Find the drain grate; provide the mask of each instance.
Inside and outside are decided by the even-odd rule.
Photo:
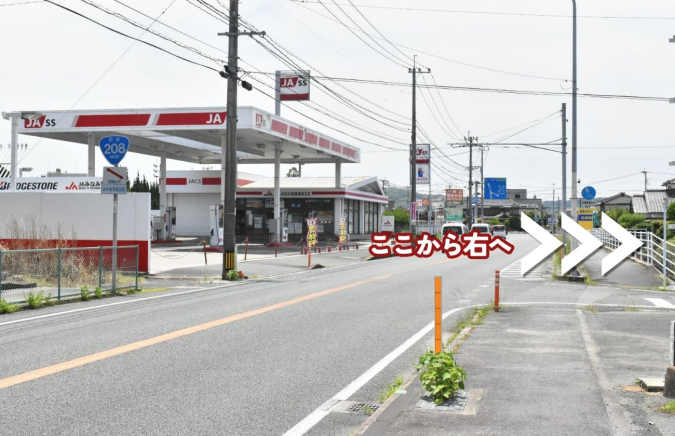
[[[347,408],[348,413],[349,412],[372,413],[377,411],[380,406],[378,404],[366,403],[360,403],[358,402],[351,405]]]
[[[438,405],[434,404],[432,399],[429,395],[424,395],[415,406],[415,408],[440,411],[453,412],[462,412],[464,409],[469,399],[470,391],[458,390],[451,398]]]

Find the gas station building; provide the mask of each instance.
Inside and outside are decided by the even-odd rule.
[[[381,229],[381,218],[387,198],[377,177],[341,177],[342,164],[358,164],[362,153],[359,148],[281,117],[253,107],[238,107],[236,157],[239,164],[274,164],[274,177],[270,178],[239,173],[237,195],[237,233],[257,237],[261,240],[283,239],[281,234],[274,236],[278,218],[281,230],[286,226],[290,240],[299,239],[304,218],[319,218],[320,239],[329,238],[337,234],[340,216],[346,216],[350,235],[367,235]],[[224,150],[226,142],[226,109],[222,107],[196,108],[8,112],[2,116],[12,122],[11,178],[3,180],[7,192],[20,191],[17,154],[18,134],[86,144],[88,152],[88,178],[95,177],[96,149],[102,137],[120,135],[130,138],[129,152],[160,157],[160,213],[164,224],[155,235],[159,239],[169,239],[173,236],[206,236],[209,231],[209,206],[224,203]],[[330,163],[334,165],[333,177],[307,178],[286,178],[279,173],[282,164]],[[197,164],[221,164],[221,171],[167,171],[167,158]]]

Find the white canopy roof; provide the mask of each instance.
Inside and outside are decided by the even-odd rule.
[[[18,132],[20,134],[54,139],[77,143],[87,144],[90,135],[94,135],[97,146],[100,138],[113,135],[129,136],[131,152],[155,156],[159,156],[165,151],[168,158],[195,163],[211,164],[220,162],[222,136],[226,133],[226,120],[227,112],[224,107],[199,108],[44,111],[38,111],[42,115],[36,120],[21,120]],[[291,121],[253,107],[239,107],[237,127],[237,154],[240,164],[274,163],[274,144],[280,144],[282,148],[281,163],[360,163],[360,149]]]

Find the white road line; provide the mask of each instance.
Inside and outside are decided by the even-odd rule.
[[[675,305],[674,305],[667,301],[663,299],[659,298],[645,298],[645,299],[653,304],[658,307],[673,309],[675,309]]]
[[[289,430],[282,436],[300,436],[306,433],[332,411],[333,407],[340,401],[345,401],[408,349],[417,342],[434,328],[434,322],[431,322],[401,345],[387,355],[330,399],[324,403]],[[454,309],[443,314],[443,319],[467,307]]]
[[[232,287],[241,286],[248,283],[255,283],[256,279],[252,281],[246,281],[210,287],[194,289],[186,291],[159,295],[105,304],[58,312],[42,315],[32,317],[22,318],[11,321],[0,323],[0,327],[19,323],[48,318],[75,313],[101,309],[116,306],[176,296],[180,296],[205,291],[214,290]],[[311,270],[287,273],[271,276],[262,277],[261,280],[272,279],[277,279],[289,276],[310,273],[313,271]],[[361,264],[360,262],[334,266],[324,271],[331,271],[335,269]]]

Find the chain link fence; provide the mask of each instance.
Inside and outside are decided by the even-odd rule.
[[[91,248],[65,248],[0,251],[0,298],[10,303],[20,303],[25,302],[29,294],[41,291],[46,295],[58,300],[62,298],[80,295],[81,288],[86,287],[91,291],[99,287],[104,292],[112,290],[113,247],[95,247]],[[139,246],[117,247],[117,290],[134,288],[138,290],[138,268]]]

